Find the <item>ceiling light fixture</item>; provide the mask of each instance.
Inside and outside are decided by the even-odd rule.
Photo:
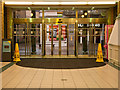
[[[88,2],[88,4],[115,4],[117,2]]]
[[[116,2],[5,2],[5,4],[12,5],[79,5],[92,4],[116,4]]]
[[[76,9],[74,8],[76,7],[72,7],[72,10]]]
[[[85,12],[84,15],[87,16],[87,12]]]
[[[81,15],[82,18],[84,18],[84,15]]]
[[[88,14],[89,13],[92,11],[88,10]]]
[[[50,10],[50,7],[48,7],[48,10]]]
[[[5,4],[18,5],[29,5],[33,3],[31,2],[5,2]]]

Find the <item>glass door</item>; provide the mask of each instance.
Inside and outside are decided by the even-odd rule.
[[[26,50],[27,51],[26,45],[27,37],[26,38],[27,32],[27,24],[25,23],[21,23],[23,24],[14,24],[13,33],[13,37],[14,41],[13,39],[14,43],[14,51],[15,49],[15,44],[18,43],[19,47],[20,56],[21,55],[26,55],[27,54]]]
[[[25,23],[21,24],[14,24],[13,33],[14,42],[14,46],[15,48],[15,43],[18,43],[19,47],[20,56],[21,55],[42,55],[42,24],[38,23],[37,24],[33,23]]]
[[[42,24],[38,23],[29,23],[28,26],[29,27],[27,33],[27,44],[28,52],[27,50],[28,55],[42,55]]]
[[[68,47],[69,47],[68,51],[68,55],[75,55],[75,24],[69,24],[68,27]]]
[[[59,24],[51,23],[49,24],[45,24],[45,29],[46,27],[45,32],[45,39],[46,45],[45,43],[46,51],[46,55],[67,55],[67,24]]]

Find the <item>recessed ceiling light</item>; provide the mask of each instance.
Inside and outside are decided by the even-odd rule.
[[[88,4],[115,4],[117,2],[88,2]]]
[[[85,12],[84,15],[87,16],[87,12]]]
[[[33,13],[31,13],[31,18],[33,15]]]
[[[50,7],[48,7],[48,10],[50,10]]]
[[[29,10],[32,8],[28,7]]]
[[[91,10],[94,10],[95,8],[96,7],[92,7]]]
[[[76,7],[72,7],[72,10],[76,9],[74,8]]]
[[[5,4],[16,5],[16,4],[19,5],[79,5],[92,4],[116,4],[116,2],[5,2]]]
[[[81,15],[82,18],[84,18],[84,15]]]
[[[92,11],[88,10],[88,14],[89,13]]]

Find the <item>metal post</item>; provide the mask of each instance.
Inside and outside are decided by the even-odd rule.
[[[75,30],[75,56],[78,56],[78,10],[76,10],[76,17]]]
[[[67,55],[69,55],[69,24],[67,24]]]
[[[53,55],[53,24],[51,24],[51,55]]]
[[[44,18],[44,9],[42,9],[42,54],[44,57],[45,53],[45,31]]]
[[[59,25],[59,55],[61,55],[61,24],[57,24]]]

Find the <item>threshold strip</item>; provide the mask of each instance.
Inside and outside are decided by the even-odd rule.
[[[118,70],[120,70],[120,67],[110,62],[108,62],[108,64]]]
[[[17,62],[12,62],[6,65],[1,68],[0,69],[0,73],[6,70],[10,67],[16,63]]]

